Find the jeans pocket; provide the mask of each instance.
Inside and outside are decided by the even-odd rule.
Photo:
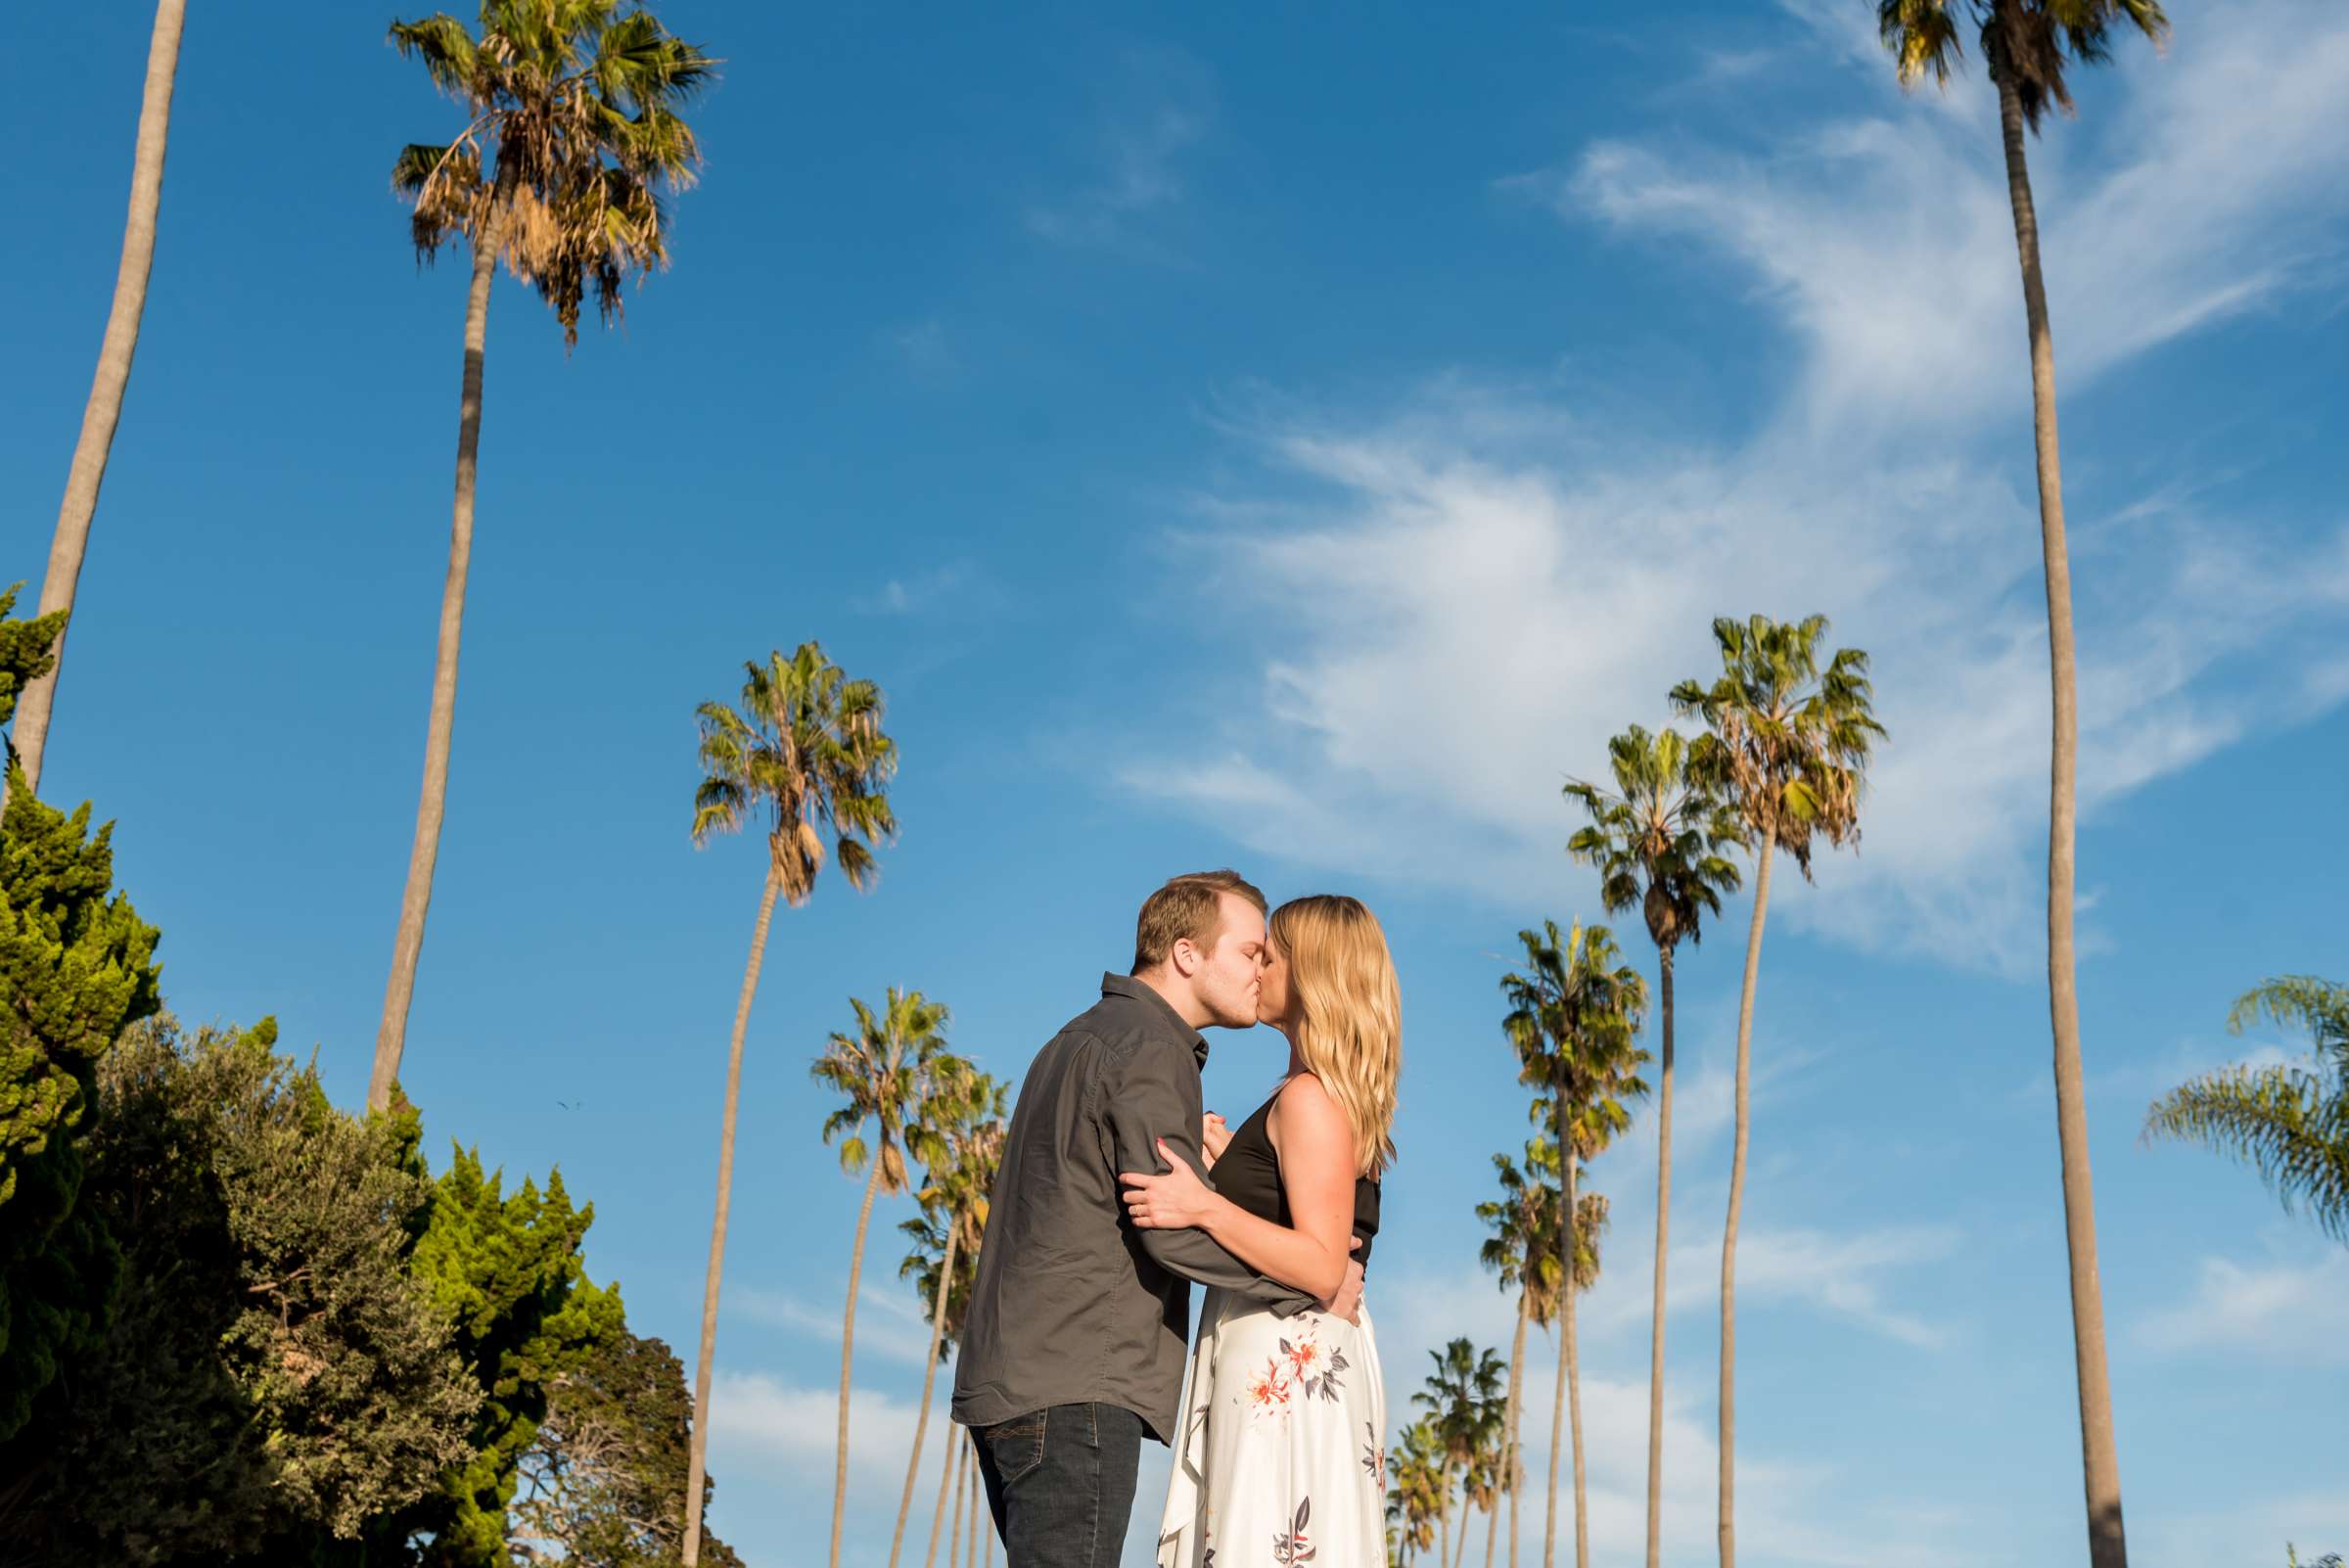
[[[1001,1485],[1007,1487],[1035,1470],[1044,1458],[1046,1411],[1039,1410],[986,1429],[984,1440]]]

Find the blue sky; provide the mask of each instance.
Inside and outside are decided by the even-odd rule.
[[[752,1029],[714,1447],[720,1530],[762,1566],[816,1560],[855,1185],[836,1172],[806,1065],[856,996],[912,985],[952,1007],[957,1046],[1010,1076],[1128,951],[1133,905],[1166,873],[1236,862],[1277,896],[1344,889],[1379,908],[1402,961],[1407,1021],[1401,1144],[1371,1295],[1397,1405],[1451,1334],[1507,1347],[1508,1304],[1475,1267],[1469,1211],[1521,1130],[1496,987],[1521,924],[1599,914],[1556,786],[1711,661],[1711,616],[1821,611],[1873,657],[1886,724],[1862,849],[1774,899],[1759,1005],[1753,1163],[1740,1266],[1740,1541],[1747,1563],[1981,1565],[2075,1558],[2082,1511],[2037,910],[2047,712],[2023,330],[1987,83],[1903,99],[1858,0],[1590,12],[1141,8],[997,8],[982,18],[673,1],[661,14],[727,62],[699,116],[707,178],[676,206],[675,263],[568,357],[544,308],[502,280],[491,310],[480,513],[449,815],[404,1075],[432,1129],[594,1200],[593,1268],[622,1282],[637,1327],[692,1349],[727,1028],[759,887],[754,845],[688,846],[695,703],[737,690],[741,662],[808,637],[887,689],[905,762],[882,889],[779,916]],[[2349,1377],[2337,1316],[2349,1260],[2211,1156],[2138,1143],[2145,1102],[2192,1070],[2291,1042],[2224,1036],[2230,998],[2269,973],[2349,974],[2332,890],[2349,675],[2348,464],[2349,22],[2320,0],[2184,5],[2167,54],[2130,46],[2033,149],[2053,303],[2083,669],[2082,1001],[2120,1455],[2139,1563],[2270,1562],[2349,1542],[2331,1431]],[[45,782],[117,819],[119,877],[164,933],[168,994],[189,1019],[278,1017],[347,1104],[361,1100],[414,806],[447,515],[464,267],[416,268],[385,174],[399,144],[450,134],[455,117],[356,10],[270,2],[190,19],[147,326],[90,552]],[[38,577],[114,276],[148,20],[131,6],[27,14],[0,67],[19,141],[0,452],[10,579]],[[1742,902],[1682,965],[1667,1461],[1668,1557],[1710,1555],[1715,1301]],[[1595,1546],[1620,1561],[1639,1540],[1654,1146],[1640,1131],[1594,1167],[1616,1216],[1584,1342]],[[921,1354],[881,1206],[860,1319],[851,1561],[885,1555]],[[1219,1040],[1209,1102],[1244,1113],[1281,1061],[1266,1033]],[[1151,1455],[1128,1561],[1145,1560],[1164,1462]]]

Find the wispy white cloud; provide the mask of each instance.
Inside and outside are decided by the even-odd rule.
[[[1928,1499],[1856,1494],[1849,1476],[1818,1458],[1758,1451],[1748,1442],[1738,1456],[1740,1542],[1752,1555],[1773,1561],[1860,1566],[1893,1560],[1954,1565],[1994,1560],[1989,1552],[1971,1555],[1953,1547],[1945,1512]],[[1593,1556],[1608,1559],[1635,1558],[1644,1545],[1648,1402],[1643,1338],[1635,1354],[1606,1349],[1601,1336],[1587,1330],[1582,1339],[1581,1383]],[[1506,1355],[1514,1325],[1505,1301],[1490,1288],[1454,1298],[1430,1278],[1409,1292],[1389,1289],[1375,1303],[1389,1408],[1399,1423],[1425,1360],[1422,1350],[1462,1333]],[[1697,1559],[1712,1545],[1717,1517],[1716,1446],[1710,1391],[1703,1378],[1668,1377],[1664,1411],[1664,1554],[1667,1560]],[[1530,1337],[1522,1386],[1526,1408],[1521,1431],[1530,1485],[1520,1519],[1521,1538],[1530,1527],[1538,1557],[1549,1463],[1549,1411],[1558,1364],[1554,1338],[1537,1329]],[[1561,1453],[1561,1533],[1571,1533],[1571,1471]],[[1485,1524],[1471,1526],[1478,1550]]]
[[[2349,1539],[2349,1494],[2335,1486],[2322,1490],[2221,1499],[2197,1495],[2197,1488],[2132,1497],[2129,1505],[2133,1559],[2147,1568],[2207,1568],[2210,1564],[2255,1560],[2283,1563],[2286,1544],[2295,1547],[2300,1564],[2311,1565],[2326,1551],[2338,1551]],[[2258,1550],[2259,1558],[2249,1557],[2246,1549]]]
[[[854,1346],[860,1356],[867,1354],[920,1369],[928,1356],[930,1325],[912,1297],[883,1290],[869,1283],[860,1288]],[[817,1302],[789,1291],[747,1286],[728,1291],[723,1304],[727,1314],[829,1343],[837,1350],[843,1326],[843,1303],[829,1298]]]
[[[2018,392],[2017,264],[1990,92],[1978,73],[1915,95],[1956,111],[1949,115],[1899,114],[1821,124],[1760,157],[1671,151],[1635,141],[1599,142],[1566,170],[1529,181],[1577,221],[1592,216],[1630,235],[1688,238],[1747,267],[1810,350],[1795,411],[1820,428],[1880,428],[2001,407]],[[2263,306],[2295,284],[2337,279],[2340,217],[2349,208],[2349,145],[2339,108],[2349,90],[2349,25],[2321,0],[2251,0],[2167,58],[2135,49],[2122,58],[2126,86],[2107,138],[2132,154],[2118,162],[2075,156],[2078,136],[2053,134],[2031,144],[2062,387],[2077,390],[2132,355],[2228,315]],[[1852,67],[1889,82],[1892,73],[1864,8],[1797,0],[1788,7],[1837,43]],[[2264,45],[2276,35],[2297,40],[2284,57]]]
[[[1302,479],[1327,488],[1320,520],[1280,532],[1256,528],[1214,554],[1244,564],[1208,592],[1282,610],[1287,645],[1262,667],[1267,705],[1210,766],[1144,754],[1122,765],[1120,782],[1207,815],[1258,850],[1339,869],[1451,883],[1514,901],[1555,891],[1570,824],[1556,789],[1568,774],[1595,769],[1606,736],[1625,722],[1665,723],[1668,686],[1714,664],[1706,623],[1722,611],[1828,612],[1842,639],[1871,649],[1889,743],[1875,769],[1862,855],[1824,862],[1819,895],[1780,877],[1778,899],[1791,917],[1868,946],[1914,948],[1984,968],[2028,969],[2035,801],[2043,790],[2047,707],[2044,636],[2031,599],[2038,551],[2028,505],[1992,473],[1957,462],[1874,467],[1802,439],[1773,439],[1744,453],[1641,452],[1638,437],[1587,431],[1563,456],[1535,457],[1469,427],[1431,438],[1424,409],[1405,427],[1272,433],[1266,442],[1282,484]],[[2198,515],[2133,522],[2130,555],[2082,572],[2084,799],[2089,810],[2305,705],[2280,656],[2219,699],[2205,682],[2231,657],[2301,643],[2340,603],[2288,561],[2234,535],[2232,564],[2215,562],[2233,520]],[[2084,560],[2097,548],[2095,513],[2079,506]]]
[[[2215,1255],[2200,1260],[2191,1295],[2172,1306],[2147,1314],[2134,1328],[2140,1344],[2171,1355],[2205,1352],[2326,1367],[2349,1365],[2349,1345],[2339,1333],[2344,1302],[2349,1300],[2349,1253],[2330,1248],[2313,1258],[2287,1258],[2250,1264]]]
[[[2016,276],[1996,143],[1983,124],[1921,114],[1813,124],[1761,160],[1621,141],[1594,146],[1561,173],[1520,183],[1636,244],[1692,240],[1758,280],[1757,309],[1798,346],[1774,413],[1744,445],[1725,449],[1558,386],[1482,386],[1454,373],[1373,412],[1253,407],[1226,423],[1264,460],[1256,495],[1232,484],[1201,518],[1210,604],[1278,614],[1283,645],[1261,660],[1264,708],[1207,737],[1212,763],[1128,752],[1119,782],[1216,821],[1256,850],[1329,868],[1448,884],[1512,902],[1555,896],[1570,822],[1557,785],[1599,764],[1606,736],[1626,722],[1664,723],[1669,685],[1716,665],[1706,626],[1717,613],[1829,614],[1838,641],[1869,648],[1890,741],[1873,770],[1863,853],[1823,861],[1818,891],[1781,876],[1775,896],[1791,920],[1868,948],[1910,950],[2017,975],[2031,969],[2049,707],[2035,507],[2018,454],[1985,443],[2027,406]],[[2349,18],[2314,0],[2250,0],[2262,27],[2201,29],[2195,48],[2129,69],[2113,118],[2120,161],[2073,167],[2060,135],[2038,144],[2054,270],[2060,367],[2074,392],[2150,347],[2234,311],[2282,302],[2345,238]],[[2342,679],[2301,674],[2329,657],[2349,595],[2349,532],[2337,515],[2280,521],[2233,516],[2217,495],[2166,479],[2153,505],[2077,463],[2070,500],[2081,655],[2083,809],[2090,812],[2263,726],[2299,720],[2341,695]],[[2259,37],[2302,39],[2275,92],[2242,90]]]
[[[1955,1255],[1958,1245],[1958,1231],[1947,1225],[1897,1225],[1845,1234],[1807,1229],[1764,1231],[1738,1238],[1737,1286],[1740,1301],[1795,1302],[1901,1343],[1922,1349],[1938,1348],[1949,1340],[1950,1328],[1920,1311],[1896,1305],[1895,1277]],[[1685,1283],[1667,1295],[1668,1311],[1717,1305],[1718,1298],[1704,1277],[1706,1266],[1719,1258],[1719,1239],[1710,1244],[1676,1245],[1672,1274]]]
[[[1767,48],[1705,50],[1700,57],[1697,82],[1711,86],[1749,79],[1772,68],[1781,58],[1776,51]]]
[[[1931,1224],[1896,1224],[1843,1232],[1813,1228],[1747,1230],[1740,1235],[1737,1257],[1737,1293],[1740,1306],[1786,1306],[1856,1326],[1892,1341],[1920,1350],[1936,1350],[1951,1341],[1955,1325],[1937,1318],[1919,1303],[1928,1267],[1956,1255],[1960,1237],[1955,1227]],[[1677,1228],[1668,1268],[1667,1313],[1709,1314],[1718,1310],[1721,1231],[1717,1222],[1707,1228],[1682,1222]],[[1643,1338],[1652,1306],[1645,1277],[1625,1273],[1593,1293],[1585,1314],[1589,1333],[1604,1336],[1635,1331]]]
[[[828,1483],[837,1453],[838,1389],[803,1387],[766,1373],[720,1369],[712,1392],[711,1441],[713,1469],[723,1478],[729,1473],[744,1479],[771,1474],[779,1460],[785,1473],[803,1483],[819,1469]],[[849,1452],[852,1499],[896,1505],[919,1414],[909,1398],[860,1384],[852,1388]],[[932,1414],[926,1441],[933,1454],[947,1424],[943,1402]]]
[[[2205,1034],[2179,1038],[2088,1073],[2084,1088],[2094,1098],[2114,1102],[2114,1110],[2125,1116],[2142,1116],[2151,1102],[2188,1081],[2235,1065],[2257,1069],[2287,1065],[2308,1065],[2311,1059],[2302,1040],[2297,1050],[2274,1041],[2234,1038],[2215,1030]],[[2042,1115],[2052,1091],[2052,1077],[2044,1066],[2025,1078],[2009,1094],[2011,1103]]]
[[[1031,207],[1025,217],[1031,232],[1056,243],[1152,251],[1138,227],[1147,214],[1179,202],[1186,192],[1180,166],[1182,156],[1209,135],[1218,116],[1214,75],[1204,64],[1176,48],[1128,50],[1116,63],[1103,85],[1105,123],[1096,136],[1094,176],[1072,196]]]
[[[969,561],[952,561],[919,573],[886,579],[876,591],[853,599],[852,606],[859,614],[882,616],[928,615],[949,607],[968,613],[990,606],[998,598],[992,585]]]
[[[935,315],[890,325],[879,334],[876,341],[880,349],[912,379],[929,385],[947,381],[960,369],[960,360],[946,325]]]

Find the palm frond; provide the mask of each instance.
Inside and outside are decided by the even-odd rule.
[[[2306,1030],[2320,1054],[2338,1061],[2349,1071],[2349,986],[2310,976],[2288,975],[2267,980],[2237,999],[2229,1013],[2228,1028],[2237,1036],[2263,1018],[2280,1027]]]
[[[446,13],[438,13],[415,23],[392,23],[389,30],[389,40],[403,59],[420,61],[436,85],[452,97],[465,98],[473,84],[477,64],[477,52],[473,36],[461,21]]]
[[[2067,75],[2070,65],[2102,65],[2111,61],[2115,32],[2129,27],[2158,47],[2166,43],[2170,24],[2158,0],[1878,0],[1878,35],[1894,59],[1897,78],[1907,88],[1928,77],[1945,87],[1963,55],[1959,9],[1971,16],[1990,73],[2012,84],[2027,126],[2036,132],[2050,105],[2073,112]]]
[[[2234,1066],[2191,1080],[2152,1104],[2147,1116],[2143,1137],[2196,1143],[2251,1166],[2289,1212],[2305,1209],[2326,1233],[2349,1242],[2349,987],[2310,976],[2284,976],[2268,980],[2235,1000],[2228,1024],[2237,1034],[2263,1019],[2306,1030],[2315,1047],[2314,1065]]]
[[[552,306],[571,346],[588,295],[608,323],[621,317],[626,281],[667,265],[666,194],[690,186],[700,159],[698,141],[674,108],[709,80],[709,57],[668,34],[640,7],[622,18],[609,0],[488,0],[478,38],[447,14],[392,25],[391,39],[403,56],[420,60],[438,88],[461,101],[474,119],[459,139],[475,160],[462,203],[409,152],[399,160],[397,186],[417,204],[411,234],[426,256],[452,235],[494,245],[504,265]]]
[[[2147,1116],[2145,1136],[2197,1143],[2251,1166],[2290,1213],[2304,1209],[2328,1235],[2349,1243],[2349,1103],[2326,1093],[2330,1085],[2321,1076],[2286,1066],[2256,1068],[2236,1066],[2188,1082],[2154,1103]]]

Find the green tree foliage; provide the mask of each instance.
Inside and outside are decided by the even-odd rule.
[[[1436,1442],[1440,1467],[1436,1518],[1441,1528],[1439,1545],[1448,1558],[1454,1477],[1468,1483],[1481,1455],[1497,1441],[1503,1425],[1503,1390],[1507,1366],[1493,1350],[1480,1350],[1466,1337],[1455,1337],[1443,1350],[1428,1352],[1435,1367],[1410,1401],[1422,1408]],[[1460,1495],[1460,1528],[1465,1533],[1470,1495]]]
[[[2262,1066],[2236,1065],[2189,1081],[2152,1104],[2144,1135],[2194,1142],[2251,1165],[2288,1211],[2304,1211],[2331,1237],[2349,1243],[2349,986],[2305,975],[2271,979],[2236,1000],[2228,1024],[2234,1034],[2263,1020],[2306,1031],[2315,1045],[2313,1060]]]
[[[1819,614],[1785,623],[1756,614],[1745,621],[1718,617],[1712,624],[1723,671],[1710,686],[1691,678],[1673,688],[1670,701],[1681,714],[1702,716],[1712,736],[1706,769],[1737,815],[1754,857],[1755,880],[1737,1024],[1730,1183],[1723,1242],[1717,1512],[1721,1568],[1734,1568],[1735,1266],[1750,1132],[1751,1043],[1762,944],[1776,853],[1789,854],[1807,881],[1816,845],[1858,847],[1860,799],[1873,746],[1886,732],[1874,718],[1867,654],[1852,648],[1819,658],[1829,623]],[[2120,1568],[2098,1552],[2095,1568]],[[2092,1403],[2090,1388],[2083,1384],[2084,1409]]]
[[[1438,1544],[1437,1523],[1446,1510],[1448,1480],[1446,1448],[1432,1417],[1424,1415],[1401,1433],[1383,1457],[1388,1473],[1386,1511],[1390,1524],[1391,1562],[1401,1566]]]
[[[548,1385],[546,1410],[520,1464],[521,1491],[511,1507],[507,1546],[514,1560],[531,1564],[563,1562],[577,1568],[665,1568],[677,1562],[684,1532],[681,1514],[689,1454],[691,1405],[681,1362],[661,1340],[640,1338],[622,1328],[600,1341]],[[706,1530],[700,1546],[703,1563],[740,1568],[740,1556]],[[715,1482],[705,1481],[705,1510]]]
[[[101,1336],[49,1390],[0,1472],[22,1476],[15,1505],[0,1522],[0,1555],[53,1566],[361,1561],[359,1541],[468,1454],[467,1432],[482,1397],[452,1345],[449,1322],[410,1265],[433,1189],[416,1169],[414,1118],[355,1120],[333,1109],[314,1072],[276,1053],[271,1021],[243,1034],[206,1029],[190,1041],[167,1017],[128,1032],[102,1066],[83,1206],[120,1240],[124,1258],[115,1311]]]
[[[487,311],[498,258],[556,310],[568,346],[576,344],[581,303],[591,290],[607,323],[621,316],[623,281],[667,265],[666,197],[692,183],[699,144],[677,110],[710,81],[714,64],[702,51],[668,34],[648,12],[607,0],[482,0],[479,36],[446,12],[391,25],[390,42],[460,107],[464,127],[446,143],[408,145],[395,160],[392,184],[412,204],[411,237],[422,260],[458,239],[471,251],[450,547],[443,586],[423,781],[369,1090],[370,1109],[392,1106],[427,922],[446,801],[477,493]]]
[[[850,998],[858,1026],[854,1036],[834,1032],[810,1074],[844,1100],[826,1119],[821,1133],[826,1144],[841,1136],[840,1163],[845,1174],[870,1167],[853,1237],[844,1320],[831,1550],[832,1568],[838,1568],[846,1505],[854,1317],[867,1229],[876,1195],[900,1193],[908,1188],[907,1153],[935,1170],[951,1159],[945,1124],[969,1107],[970,1065],[945,1050],[946,1007],[893,986],[878,1016],[859,998]]]
[[[697,138],[678,111],[711,82],[715,62],[700,49],[668,33],[650,12],[612,0],[569,0],[562,5],[487,0],[480,7],[480,37],[447,12],[391,25],[389,38],[403,58],[415,60],[469,117],[450,143],[408,144],[394,161],[392,184],[413,206],[411,236],[421,258],[458,238],[497,254],[556,311],[569,346],[576,344],[581,306],[590,292],[607,323],[622,315],[625,283],[668,264],[668,212],[665,193],[689,188],[701,161]]]
[[[1676,1047],[1675,967],[1678,945],[1701,942],[1703,922],[1720,914],[1722,895],[1738,889],[1742,878],[1727,853],[1743,842],[1743,829],[1720,786],[1723,761],[1709,733],[1688,741],[1669,727],[1653,735],[1635,723],[1607,742],[1614,793],[1579,779],[1566,785],[1565,797],[1582,805],[1591,820],[1569,840],[1569,853],[1601,871],[1601,899],[1612,915],[1640,909],[1657,951],[1662,1044],[1657,1105],[1658,1176],[1652,1287],[1647,1484],[1646,1568],[1661,1564],[1663,1397]]]
[[[55,668],[57,648],[70,612],[61,610],[33,619],[11,619],[12,610],[23,585],[21,581],[0,594],[0,724],[13,720],[17,704],[26,687]],[[13,767],[13,737],[6,752]]]
[[[507,1557],[507,1507],[516,1493],[519,1463],[537,1436],[553,1383],[625,1334],[618,1289],[599,1288],[585,1276],[580,1251],[593,1207],[574,1208],[557,1172],[542,1192],[530,1177],[509,1197],[502,1192],[502,1172],[484,1172],[478,1151],[459,1147],[432,1192],[429,1219],[415,1249],[414,1270],[453,1325],[455,1346],[484,1396],[470,1433],[471,1459],[445,1472],[432,1493],[370,1533],[390,1548],[418,1535],[432,1538],[414,1560],[435,1568],[503,1568]]]
[[[124,1028],[160,1006],[154,951],[160,936],[112,886],[111,824],[92,829],[87,804],[68,816],[15,787],[0,813],[0,1444],[23,1428],[35,1395],[55,1377],[61,1356],[81,1345],[100,1327],[119,1258],[105,1230],[74,1211],[84,1177],[82,1151],[98,1065]],[[64,616],[10,621],[14,589],[0,596],[0,723],[10,719],[22,685],[46,669]]]
[[[798,908],[808,900],[826,855],[826,835],[836,835],[832,857],[852,886],[869,892],[880,870],[871,847],[896,836],[897,824],[885,791],[898,766],[896,744],[882,729],[885,696],[874,682],[850,678],[809,640],[789,660],[772,650],[766,668],[748,663],[740,710],[713,701],[697,709],[703,777],[696,791],[692,837],[698,848],[714,833],[739,831],[758,819],[767,827],[767,869],[734,1018],[718,1146],[717,1182],[695,1377],[695,1404],[701,1417],[689,1465],[685,1568],[697,1565],[704,1460],[719,1294],[728,1222],[744,1041],[777,898]],[[851,1351],[844,1331],[844,1369]]]

